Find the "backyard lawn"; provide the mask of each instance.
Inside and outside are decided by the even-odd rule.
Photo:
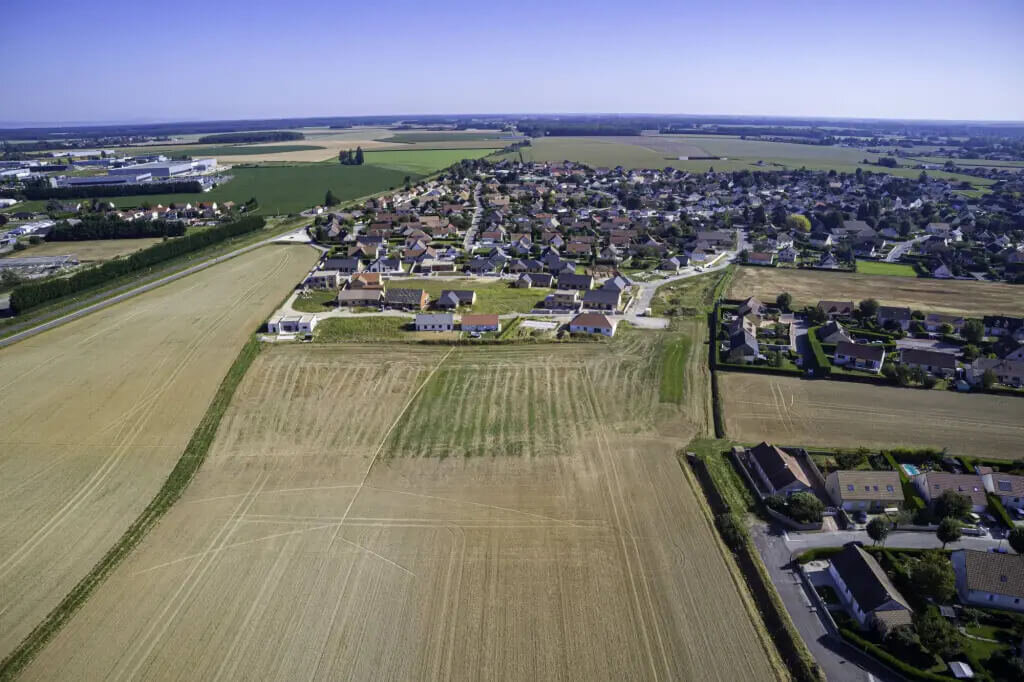
[[[863,274],[880,275],[911,277],[916,277],[917,274],[912,266],[900,263],[893,263],[874,261],[856,260],[856,272]]]
[[[535,288],[527,289],[519,289],[512,287],[505,281],[484,281],[476,279],[444,280],[425,278],[403,280],[390,280],[388,287],[409,288],[420,288],[427,292],[432,303],[440,296],[442,290],[455,289],[477,291],[477,303],[471,307],[460,308],[458,312],[471,312],[475,314],[503,314],[515,312],[529,312],[540,304],[550,289]]]

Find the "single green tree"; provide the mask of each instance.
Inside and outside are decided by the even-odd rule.
[[[811,225],[810,221],[806,216],[799,214],[790,214],[785,220],[786,227],[792,231],[802,233],[809,233],[811,229]]]
[[[1008,533],[1008,541],[1011,548],[1020,555],[1024,555],[1024,527],[1016,526]]]
[[[991,389],[995,384],[997,378],[994,371],[990,368],[984,371],[981,378],[982,388],[987,391]]]
[[[788,503],[789,514],[792,518],[801,523],[816,523],[821,521],[824,509],[824,506],[820,499],[811,493],[803,492],[799,492],[789,496]]]
[[[967,496],[950,489],[943,492],[937,499],[935,505],[936,516],[941,519],[949,517],[956,519],[960,519],[966,515],[971,509],[971,499]]]
[[[327,206],[334,206],[340,203],[336,196],[335,196],[331,190],[327,190],[325,195],[324,204]]]
[[[962,334],[965,340],[970,344],[976,345],[980,344],[984,337],[984,326],[981,320],[975,319],[968,319],[964,324],[962,330]]]
[[[941,603],[952,599],[955,592],[955,574],[950,560],[942,553],[935,551],[925,552],[913,566],[910,572],[912,582],[921,594]]]
[[[879,307],[879,302],[873,298],[869,298],[859,302],[859,308],[862,315],[866,318],[874,318],[878,311]]]
[[[962,532],[961,522],[957,519],[952,517],[945,517],[940,522],[936,534],[937,538],[942,542],[943,550],[946,546],[949,542],[955,542],[960,539]]]
[[[355,154],[355,165],[363,165],[364,161],[364,154],[361,146],[357,146]]]
[[[776,306],[785,312],[788,312],[792,303],[792,296],[787,292],[783,292],[776,297]]]
[[[936,608],[928,608],[914,614],[914,626],[921,644],[928,650],[937,655],[947,659],[960,651],[959,637],[955,629],[939,613]]]
[[[890,524],[883,516],[876,516],[868,523],[866,529],[869,536],[873,541],[874,544],[884,543],[890,531]]]

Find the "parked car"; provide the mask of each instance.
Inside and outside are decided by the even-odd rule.
[[[854,512],[854,519],[857,523],[862,524],[866,523],[868,520],[868,516],[866,512],[862,510]]]

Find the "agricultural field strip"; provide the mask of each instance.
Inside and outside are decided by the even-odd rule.
[[[607,476],[600,476],[594,481],[605,488],[609,504],[616,506],[610,509],[612,526],[603,525],[597,519],[558,518],[536,511],[516,509],[497,500],[457,499],[439,491],[433,495],[429,487],[419,490],[399,490],[393,483],[406,478],[401,475],[391,484],[384,482],[391,478],[388,472],[397,466],[411,465],[410,472],[423,470],[423,466],[416,463],[432,461],[402,458],[398,460],[387,460],[388,464],[378,457],[381,453],[380,430],[371,446],[367,438],[375,432],[366,429],[366,417],[362,416],[363,406],[346,423],[351,425],[339,429],[335,421],[330,422],[336,434],[326,434],[321,430],[310,430],[310,426],[320,423],[319,417],[307,416],[308,410],[300,407],[303,403],[295,403],[288,393],[303,397],[303,400],[320,402],[333,399],[341,387],[336,387],[337,382],[349,387],[346,392],[368,398],[367,402],[373,404],[379,398],[360,389],[361,383],[339,382],[331,379],[332,374],[324,374],[326,367],[317,359],[329,357],[321,354],[328,350],[317,350],[316,347],[274,348],[263,353],[270,354],[265,363],[263,359],[257,360],[261,367],[254,375],[252,374],[243,383],[248,383],[248,389],[236,394],[234,416],[223,422],[211,461],[193,484],[193,494],[180,502],[172,514],[178,518],[168,518],[163,525],[165,532],[174,537],[175,527],[180,527],[185,519],[185,529],[194,525],[188,521],[189,509],[199,510],[207,505],[231,504],[224,508],[226,514],[212,523],[216,517],[210,518],[211,523],[196,527],[208,527],[212,536],[203,541],[205,551],[212,547],[216,553],[201,553],[206,559],[193,565],[194,570],[186,573],[183,580],[167,575],[173,582],[167,583],[166,578],[150,578],[149,576],[161,576],[166,573],[158,568],[176,571],[175,575],[182,575],[170,566],[176,565],[178,562],[156,566],[147,556],[162,556],[180,561],[180,557],[174,557],[174,552],[162,550],[166,542],[159,538],[148,538],[135,554],[130,564],[118,568],[118,575],[112,576],[110,585],[105,585],[58,637],[54,644],[40,658],[38,665],[28,671],[27,680],[47,669],[47,660],[60,660],[61,656],[54,659],[54,650],[79,658],[86,655],[89,666],[95,665],[92,655],[98,653],[73,643],[69,650],[66,645],[82,637],[97,637],[96,643],[106,641],[102,633],[95,634],[95,619],[93,614],[97,610],[103,613],[104,608],[112,608],[111,616],[118,620],[119,606],[124,597],[123,588],[125,580],[164,580],[162,584],[168,584],[172,591],[164,591],[164,595],[177,594],[183,598],[183,603],[168,607],[176,601],[168,601],[165,595],[161,600],[161,610],[154,612],[142,603],[138,617],[147,625],[145,632],[153,635],[146,637],[146,641],[129,646],[125,654],[130,654],[127,658],[120,658],[114,672],[126,677],[131,671],[138,671],[142,675],[155,669],[168,670],[167,668],[142,668],[150,661],[149,665],[165,665],[182,660],[180,657],[168,658],[176,649],[170,643],[180,641],[178,647],[187,646],[187,640],[180,640],[187,623],[193,621],[200,612],[195,610],[207,601],[210,588],[215,590],[215,595],[224,591],[215,589],[216,584],[223,584],[224,571],[228,570],[226,549],[247,542],[268,543],[267,548],[271,552],[263,569],[253,576],[256,581],[248,580],[245,576],[237,576],[245,585],[252,585],[254,599],[247,599],[241,610],[230,611],[239,614],[233,622],[242,626],[230,630],[227,636],[230,641],[223,641],[216,658],[209,658],[215,652],[202,647],[198,652],[204,656],[203,660],[212,660],[211,667],[205,668],[211,676],[232,678],[243,674],[249,667],[239,668],[240,665],[251,666],[245,652],[250,651],[256,640],[250,641],[260,627],[259,613],[268,613],[273,603],[266,600],[280,588],[277,587],[288,573],[285,567],[295,560],[281,558],[282,554],[289,554],[289,548],[296,547],[299,541],[307,544],[312,541],[300,539],[310,537],[310,532],[323,539],[325,545],[330,537],[341,537],[338,524],[343,522],[345,527],[390,528],[395,532],[404,526],[421,529],[438,528],[436,515],[443,507],[437,507],[433,514],[379,513],[376,501],[397,500],[399,499],[422,500],[423,504],[470,505],[461,507],[461,511],[478,510],[492,518],[482,518],[468,525],[464,514],[460,514],[458,505],[443,516],[449,522],[447,528],[464,528],[466,532],[475,528],[501,533],[515,532],[516,528],[576,528],[591,534],[593,532],[605,533],[618,528],[611,538],[620,546],[618,552],[626,552],[622,562],[628,562],[629,573],[627,584],[633,584],[634,598],[640,601],[638,628],[642,627],[647,642],[638,644],[642,648],[635,651],[640,654],[635,663],[646,660],[644,667],[654,666],[653,670],[664,670],[670,678],[679,672],[680,661],[691,660],[683,665],[707,666],[689,658],[696,655],[701,641],[706,649],[721,647],[721,640],[716,645],[717,628],[691,629],[684,647],[689,654],[677,650],[681,633],[671,635],[676,643],[672,648],[672,662],[669,662],[670,648],[665,643],[667,635],[663,629],[668,622],[682,627],[678,614],[670,620],[658,620],[665,617],[660,597],[656,606],[652,594],[651,576],[678,575],[676,571],[665,575],[666,565],[652,572],[650,568],[645,568],[646,560],[643,558],[647,552],[657,551],[659,557],[664,549],[654,549],[661,546],[661,541],[651,544],[653,541],[648,536],[654,528],[650,528],[642,539],[636,535],[636,522],[630,514],[629,504],[626,502],[622,475],[636,476],[624,463],[618,462],[618,457],[613,455],[612,434],[604,425],[611,421],[596,394],[605,380],[601,374],[588,373],[577,385],[583,392],[582,403],[588,406],[587,410],[601,426],[595,431],[593,444],[597,447],[586,450],[601,463],[601,468],[614,466]],[[451,551],[442,550],[447,557],[448,568],[440,567],[440,579],[444,588],[443,596],[439,602],[445,607],[437,622],[450,625],[431,627],[429,641],[430,654],[422,659],[432,672],[447,670],[450,676],[453,665],[466,666],[462,656],[455,657],[456,632],[461,630],[461,618],[454,620],[452,609],[462,600],[456,597],[460,592],[464,569],[458,568],[466,562],[467,540],[461,531],[455,536],[456,542],[451,545]],[[357,452],[365,442],[369,447],[365,451],[368,458],[373,447],[376,454],[368,469],[364,463],[358,472],[343,476],[342,481],[351,481],[351,484],[333,486],[270,485],[270,479],[278,480],[293,468],[280,458],[300,455],[304,460],[328,457],[322,461],[327,465],[334,452],[332,442],[346,443],[345,450],[355,447]],[[210,487],[210,475],[216,476],[217,469],[230,462],[229,458],[243,465],[244,460],[236,459],[240,453],[250,454],[248,451],[252,448],[245,443],[257,435],[252,429],[254,425],[262,425],[262,429],[271,428],[275,434],[272,441],[262,445],[269,459],[268,464],[280,460],[282,466],[287,467],[276,474],[271,470],[251,470],[254,476],[246,476],[245,487],[231,491],[229,495],[217,494],[217,487]],[[350,499],[342,514],[260,513],[265,503],[258,502],[276,496],[275,491],[280,492],[282,501],[299,499],[289,491],[300,495],[302,499],[327,499],[318,497],[318,490],[343,492],[356,488],[356,484],[362,478],[360,490],[368,496],[364,504],[362,496],[358,502]],[[348,603],[356,597],[351,591],[363,586],[366,575],[361,564],[341,568],[341,574],[334,580],[341,583],[332,588],[322,601],[326,612],[314,619],[318,622],[338,623],[334,629],[347,628],[345,624],[354,616]],[[268,420],[267,416],[259,417],[258,414],[246,414],[251,408],[264,412],[260,406],[267,405],[267,399],[276,396],[280,406],[296,405],[295,413],[304,415],[300,419],[301,424],[293,424],[295,434],[316,434],[316,442],[321,444],[311,450],[309,445],[287,447],[295,441],[292,433],[277,434],[276,424],[282,419],[285,424],[295,421],[285,417],[288,412],[281,412],[281,417]],[[349,366],[344,372],[362,375],[364,380],[376,381],[375,377],[387,377],[388,387],[403,385],[409,377],[408,369],[419,368],[421,378],[428,368],[414,357],[430,358],[429,351],[402,347],[399,352],[418,354],[409,358],[407,369],[397,374],[392,369],[377,366],[359,368],[351,366],[352,358],[346,362]],[[332,647],[328,648],[329,640],[336,639],[331,635],[331,630],[323,631],[320,626],[316,632],[311,632],[307,652],[311,677],[317,673],[312,668],[313,660],[323,675],[340,663]],[[417,565],[408,564],[399,556],[388,557],[390,553],[360,538],[342,538],[348,544],[364,548],[359,550],[364,556],[387,561],[395,567],[396,575],[411,577],[407,572],[419,573]],[[304,352],[314,352],[314,362],[305,364],[301,374],[292,364],[286,373],[279,372],[277,364],[266,364],[274,359],[301,358]],[[738,670],[733,670],[734,675],[751,678],[763,676],[763,669],[753,661],[757,658],[749,655],[740,657],[747,663],[742,668],[746,674],[740,674]],[[520,458],[474,458],[464,461],[489,468],[494,464],[522,461]],[[427,380],[419,381],[419,397],[422,399],[431,385],[437,382],[443,368],[440,363],[434,365],[434,374]],[[267,527],[263,537],[237,536],[243,526]],[[398,418],[390,420],[392,425],[404,420],[412,411],[409,401],[404,398]],[[567,349],[574,352],[596,353],[599,356],[615,357],[607,350],[600,348]],[[703,607],[695,602],[683,609],[693,617],[704,613]],[[395,389],[381,386],[377,396],[392,396],[387,399],[392,402],[400,395],[393,392]],[[679,596],[686,595],[691,601],[700,593],[695,583]],[[447,350],[445,367],[464,351]],[[285,522],[285,530],[274,534],[272,524],[275,519]],[[529,358],[528,349],[510,349],[513,355]],[[534,354],[548,350],[563,354],[566,349],[559,347],[538,350],[532,349]],[[560,461],[562,458],[540,458],[536,460],[539,463]],[[261,375],[272,367],[273,373],[280,378]],[[341,618],[338,610],[343,602],[345,608],[345,618]],[[101,668],[89,667],[95,674],[118,677],[99,672]],[[640,351],[642,344],[638,346],[631,339],[627,345]],[[278,395],[279,387],[290,386],[284,395]],[[153,627],[155,621],[164,620],[166,626]],[[171,617],[169,620],[155,618],[159,613]],[[370,349],[366,359],[378,356]],[[363,435],[345,433],[353,428]],[[320,534],[335,529],[331,536],[322,536]],[[756,647],[744,650],[748,654],[758,650]],[[285,631],[283,635],[293,637],[293,631]],[[715,669],[716,673],[724,674],[725,668]],[[405,670],[408,675],[408,669],[397,663],[398,669]],[[334,460],[338,464],[345,462],[345,458]],[[646,544],[642,552],[639,543],[642,541]],[[284,512],[286,508],[274,509],[274,512]],[[512,513],[512,517],[494,515]],[[570,592],[575,600],[580,594]],[[185,617],[185,609],[190,609],[188,618]],[[739,635],[729,635],[726,639],[730,640]],[[670,467],[679,467],[673,460]],[[358,581],[349,587],[349,580]],[[127,632],[134,631],[129,623]],[[431,464],[426,471],[438,466]],[[158,633],[167,635],[163,637],[155,637]],[[351,464],[359,464],[349,457]],[[409,507],[408,512],[420,507]],[[616,656],[615,661],[626,661]],[[618,409],[614,403],[607,406]],[[386,443],[391,434],[385,434]],[[637,613],[635,605],[629,608]],[[215,575],[221,578],[220,582],[209,582],[218,580]],[[637,459],[637,464],[647,459]],[[381,493],[390,497],[380,498]],[[211,611],[204,618],[212,617]],[[736,589],[730,584],[728,590]],[[374,513],[365,513],[372,508]],[[733,628],[740,624],[734,621]],[[686,667],[693,672],[696,668]],[[653,673],[660,678],[663,674]],[[428,647],[425,644],[417,650]],[[425,667],[422,674],[428,674]],[[395,414],[392,410],[385,414]],[[146,594],[152,592],[147,587]],[[434,352],[435,360],[439,353]],[[402,504],[398,508],[405,510]],[[513,650],[519,645],[513,644]],[[146,652],[152,652],[152,658]],[[655,612],[662,612],[660,617]],[[330,466],[336,470],[337,465]],[[293,526],[289,531],[287,525]],[[310,381],[316,378],[315,384]],[[232,479],[224,479],[224,483]],[[344,496],[340,500],[344,504]],[[367,475],[367,470],[373,470]]]
[[[99,504],[98,493],[116,484],[121,475],[137,477],[137,483],[157,484],[187,439],[189,419],[202,411],[204,403],[182,413],[173,431],[153,434],[171,392],[183,390],[186,372],[197,364],[203,372],[212,369],[211,362],[222,363],[224,352],[209,355],[197,363],[199,355],[222,330],[240,339],[243,332],[234,329],[241,314],[247,314],[247,327],[271,305],[266,288],[294,277],[306,265],[296,251],[277,259],[269,251],[240,260],[225,269],[215,270],[137,299],[129,306],[116,307],[2,352],[11,373],[6,377],[0,372],[3,390],[30,380],[49,385],[44,395],[7,408],[8,424],[0,465],[13,485],[5,491],[0,509],[6,509],[0,540],[7,550],[0,566],[0,584],[10,596],[17,592],[13,587],[53,563],[47,543],[70,522],[84,524],[89,506]],[[156,313],[166,324],[176,324],[180,319],[167,313],[164,299],[188,300],[190,292],[199,291],[222,273],[234,279],[256,262],[264,275],[241,291],[229,306],[215,307],[206,319],[192,311],[187,317],[196,325],[195,334],[172,351],[156,356],[143,377],[137,377],[137,394],[120,407],[115,388],[112,399],[94,408],[83,403],[70,408],[66,404],[80,384],[84,388],[96,379],[75,379],[99,372],[118,372],[131,368],[131,359],[153,351],[144,344],[114,344],[101,341],[114,333],[122,340],[132,324],[141,324]],[[15,618],[3,625],[9,636],[0,641],[5,654],[96,558],[87,559],[106,545],[84,546],[90,543],[81,537],[78,546],[65,540],[59,545],[68,565],[60,571],[48,571],[48,579],[22,591],[21,598],[9,601],[0,608],[0,621]],[[67,475],[84,478],[66,490],[67,477],[56,480],[53,500],[32,484],[62,463]],[[103,523],[101,516],[91,530],[94,541],[116,535],[117,523]],[[41,399],[59,407],[62,418],[51,415],[35,428]],[[74,356],[98,343],[101,348],[90,367],[75,363]],[[127,494],[121,506],[142,508],[147,498],[142,490],[137,499]],[[93,428],[79,428],[74,414],[88,411]],[[147,451],[164,453],[144,460],[130,457],[131,452]],[[37,464],[22,466],[27,451],[38,451]],[[154,463],[148,474],[130,470]],[[44,379],[50,371],[60,374],[57,382]],[[23,602],[41,589],[34,605]],[[25,491],[32,491],[32,503],[23,500]],[[57,353],[44,351],[53,340]],[[200,396],[210,387],[192,388]],[[95,331],[80,335],[88,323]],[[23,367],[15,363],[18,357],[27,358]],[[107,407],[112,417],[108,422],[102,408]],[[70,391],[64,399],[50,395]],[[76,451],[89,456],[70,459]],[[74,549],[86,556],[74,557]],[[170,442],[158,442],[172,435]],[[94,458],[96,467],[87,468]],[[123,518],[131,516],[126,507]]]
[[[947,448],[957,454],[1005,457],[1014,455],[1016,445],[1024,441],[1024,402],[1013,397],[955,394],[943,391],[926,391],[832,381],[808,381],[797,378],[723,372],[720,377],[723,393],[725,422],[731,438],[745,442],[768,440],[785,443],[846,447],[863,445],[880,446],[908,445]],[[859,428],[856,424],[871,424],[869,431]]]

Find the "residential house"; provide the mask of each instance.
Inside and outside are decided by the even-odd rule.
[[[938,471],[929,471],[917,475],[912,478],[914,484],[926,501],[933,503],[948,489],[970,498],[972,511],[981,512],[985,510],[987,506],[986,489],[981,476],[977,474],[955,474]]]
[[[498,314],[467,314],[461,316],[461,330],[468,332],[500,332],[502,328]]]
[[[673,273],[678,273],[681,268],[685,267],[687,259],[685,255],[679,255],[677,256],[673,256],[663,260],[659,263],[658,270]]]
[[[952,377],[956,372],[956,358],[953,354],[930,350],[913,348],[906,348],[900,352],[900,364],[912,368],[918,368],[927,373],[943,377]]]
[[[579,292],[574,290],[557,290],[546,296],[544,304],[546,308],[553,309],[578,309],[580,302]]]
[[[795,263],[799,256],[798,250],[792,246],[788,246],[778,251],[778,258],[779,262],[788,263]]]
[[[372,289],[383,290],[385,287],[382,279],[380,273],[363,272],[349,276],[348,289]]]
[[[557,285],[558,289],[567,290],[572,290],[585,291],[590,290],[593,286],[593,277],[590,275],[581,275],[573,273],[569,273],[563,272],[558,275]]]
[[[428,293],[421,289],[399,288],[389,287],[385,294],[384,301],[385,307],[408,310],[425,310],[429,299]]]
[[[826,478],[826,489],[834,505],[849,511],[866,511],[879,512],[890,507],[900,507],[904,497],[898,473],[894,471],[880,471],[842,470],[831,472]]]
[[[854,303],[851,301],[829,301],[823,300],[818,303],[817,308],[822,312],[830,319],[834,319],[838,317],[852,317],[854,310]]]
[[[795,457],[782,449],[763,441],[758,446],[746,449],[746,460],[769,494],[789,495],[796,492],[809,491],[812,487],[807,475]]]
[[[579,333],[600,334],[610,337],[614,336],[618,322],[619,321],[599,313],[582,313],[575,316],[568,326],[571,333]]]
[[[891,328],[897,325],[904,331],[908,331],[912,317],[912,313],[910,307],[886,306],[879,306],[877,315],[878,323],[884,328]]]
[[[341,273],[337,270],[314,270],[304,281],[305,286],[312,289],[335,289],[339,288],[341,280]]]
[[[267,322],[268,333],[275,334],[285,334],[312,333],[316,326],[318,321],[316,316],[309,314],[305,315],[275,316]]]
[[[421,313],[416,315],[415,320],[415,327],[416,331],[437,331],[442,332],[454,330],[454,316],[450,313]]]
[[[754,297],[749,297],[740,304],[736,312],[738,316],[743,317],[749,314],[760,316],[764,315],[767,306]]]
[[[838,320],[833,320],[818,328],[818,339],[824,343],[835,344],[842,342],[852,343],[853,339]]]
[[[755,333],[752,326],[743,325],[738,329],[732,332],[729,337],[729,346],[728,361],[731,363],[750,363],[756,360],[759,356],[759,348]]]
[[[1024,476],[1016,475],[993,471],[981,474],[983,483],[987,491],[997,496],[1005,508],[1012,508],[1024,511]]]
[[[461,306],[472,306],[476,301],[476,292],[472,290],[442,290],[435,304],[438,308],[447,309],[456,309]]]
[[[841,341],[837,345],[834,357],[834,364],[850,367],[876,373],[880,372],[885,356],[884,347],[880,344],[863,344]]]
[[[1014,317],[1002,315],[990,315],[983,317],[983,324],[985,328],[985,334],[989,336],[1000,337],[1007,336],[1017,338],[1019,336],[1024,337],[1024,317]]]
[[[842,551],[830,558],[829,573],[845,606],[851,614],[863,628],[877,629],[883,636],[893,627],[911,624],[913,612],[907,601],[892,583],[878,562],[857,543],[848,543]]]
[[[956,550],[950,556],[956,578],[956,587],[962,603],[978,606],[1003,608],[1024,613],[1024,561],[1019,555],[973,550]]]
[[[390,275],[403,273],[403,267],[401,261],[396,258],[378,258],[372,262],[365,269],[370,272]]]
[[[925,316],[924,324],[926,329],[931,332],[937,332],[941,331],[942,326],[948,324],[953,328],[954,333],[959,334],[961,331],[965,322],[964,318],[960,316],[950,315],[935,313],[930,313]]]
[[[380,305],[384,297],[384,291],[379,288],[353,289],[352,288],[343,290],[338,293],[337,302],[339,307],[376,307]]]
[[[751,265],[772,266],[775,262],[775,254],[768,252],[750,252],[747,256],[747,263]]]
[[[985,371],[991,370],[997,383],[1017,388],[1024,387],[1024,361],[1020,361],[984,358],[977,358],[966,368],[965,377],[969,384],[976,386],[981,385]]]
[[[513,285],[518,288],[530,288],[534,287],[551,288],[553,281],[553,276],[548,273],[522,273]]]
[[[584,308],[614,312],[618,310],[621,303],[622,292],[620,290],[603,288],[601,289],[585,291],[582,301]]]
[[[326,259],[324,263],[324,269],[331,269],[336,270],[343,275],[348,275],[362,271],[364,267],[362,260],[358,258],[350,258],[332,257]]]

